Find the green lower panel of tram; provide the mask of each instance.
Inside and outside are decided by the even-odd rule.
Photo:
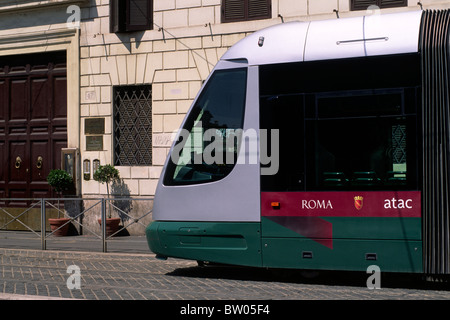
[[[361,271],[366,271],[369,265],[378,265],[382,272],[422,272],[422,242],[420,238],[420,219],[404,219],[397,221],[386,219],[369,220],[365,219],[340,218],[334,221],[333,239],[316,239],[305,237],[263,218],[262,223],[216,222],[184,222],[156,221],[150,224],[146,231],[150,250],[160,256],[256,267]]]
[[[151,251],[161,256],[182,258],[220,263],[250,266],[261,266],[261,242],[260,223],[233,223],[219,222],[215,223],[205,222],[173,222],[155,221],[150,224],[146,231],[148,243]]]
[[[366,271],[368,266],[376,265],[384,272],[394,272],[419,273],[423,272],[422,238],[421,233],[421,218],[401,217],[327,217],[302,220],[278,219],[262,217],[262,254],[264,267],[334,270]],[[321,238],[319,234],[329,234],[327,238]],[[301,228],[300,223],[306,224],[307,227]],[[313,228],[317,229],[311,232]]]
[[[415,273],[422,272],[422,241],[383,240],[346,240],[338,239],[333,241],[333,249],[330,249],[315,241],[310,239],[288,238],[263,238],[263,247],[264,267],[279,268],[295,268],[319,270],[336,270],[359,271],[366,271],[370,265],[377,265],[382,272],[396,272]]]

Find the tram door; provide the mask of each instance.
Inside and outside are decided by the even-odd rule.
[[[276,174],[266,175],[261,175],[261,191],[304,191],[304,180],[305,176],[304,161],[304,94],[297,95],[272,95],[261,98],[260,114],[260,128],[267,131],[274,130],[279,130],[279,134],[278,141],[270,141],[271,134],[267,134],[269,141],[260,141],[268,148],[267,153],[273,157],[278,156],[279,167]],[[278,148],[273,148],[273,144],[279,142]]]

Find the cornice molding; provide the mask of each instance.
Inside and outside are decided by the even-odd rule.
[[[16,49],[22,49],[41,46],[52,46],[71,43],[72,39],[77,33],[77,29],[59,28],[60,29],[48,30],[43,32],[39,31],[9,35],[0,36],[0,52],[5,50]]]

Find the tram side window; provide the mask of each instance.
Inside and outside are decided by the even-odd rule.
[[[180,134],[179,138],[172,151],[164,179],[165,185],[178,185],[195,184],[216,181],[221,179],[230,173],[236,163],[244,117],[244,110],[246,98],[247,68],[219,70],[212,75],[193,107]]]
[[[307,147],[308,189],[329,190],[352,189],[397,189],[414,188],[416,179],[416,119],[414,115],[404,113],[403,100],[403,90],[396,93],[371,94],[352,96],[339,96],[322,98],[319,94],[316,99],[315,117],[306,120]]]

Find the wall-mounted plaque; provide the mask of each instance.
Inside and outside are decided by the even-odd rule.
[[[105,132],[105,118],[89,118],[85,119],[85,134],[104,134]]]
[[[101,135],[97,136],[86,136],[86,150],[89,151],[102,151],[103,149],[103,136]]]

